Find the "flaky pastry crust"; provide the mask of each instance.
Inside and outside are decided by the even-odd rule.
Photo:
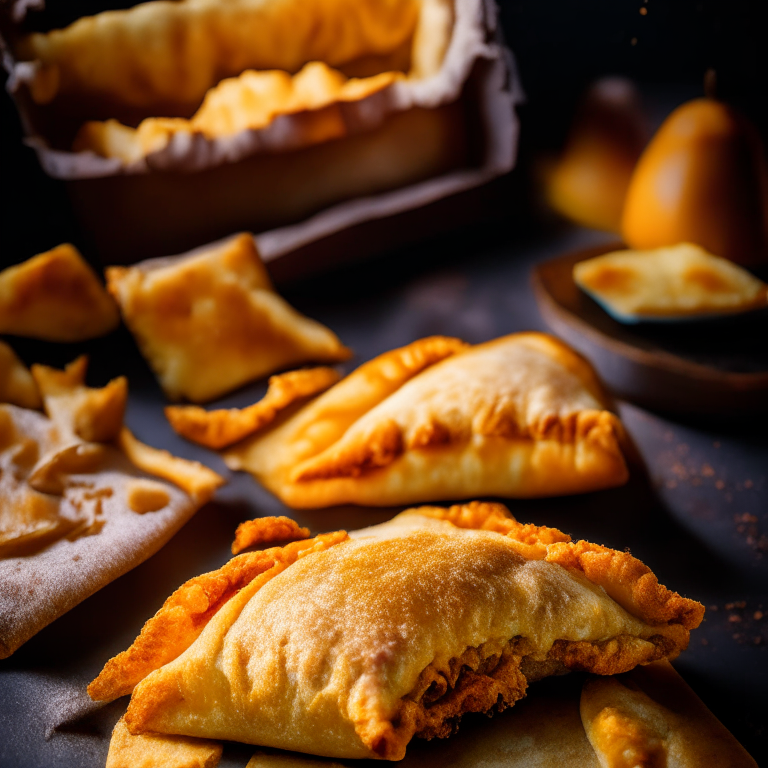
[[[351,353],[329,329],[297,312],[275,292],[251,235],[245,233],[179,257],[142,262],[131,267],[112,267],[107,270],[108,289],[118,301],[124,319],[168,396],[173,399],[185,398],[197,402],[210,400],[250,381],[290,366],[310,361],[335,362],[347,359]]]
[[[248,470],[289,506],[312,508],[344,503],[386,505],[478,496],[527,497],[576,493],[622,484],[628,475],[621,448],[625,433],[617,416],[610,412],[596,376],[587,363],[557,339],[537,332],[511,335],[473,347],[452,339],[450,354],[428,357],[415,370],[392,368],[393,362],[448,343],[445,338],[424,339],[372,360],[278,426],[225,451],[225,459],[231,468]]]
[[[411,737],[444,737],[454,730],[464,712],[490,712],[510,706],[524,695],[529,682],[573,669],[611,675],[657,659],[673,657],[687,645],[689,630],[680,616],[696,616],[695,603],[669,621],[658,621],[659,607],[633,602],[627,611],[605,591],[632,577],[632,570],[608,569],[597,586],[586,575],[547,561],[548,553],[571,541],[558,530],[521,525],[500,505],[475,503],[441,510],[435,507],[405,511],[391,522],[326,541],[316,539],[234,558],[228,566],[184,585],[148,624],[133,647],[110,662],[92,687],[108,682],[109,698],[137,683],[124,721],[132,734],[160,733],[236,740],[330,756],[401,759]],[[222,579],[223,586],[214,599],[196,597],[197,608],[189,596]],[[226,575],[252,562],[260,564],[239,581]],[[657,593],[656,602],[677,603],[679,595]],[[182,629],[170,625],[173,610]]]
[[[25,408],[38,409],[42,407],[42,401],[39,392],[30,372],[17,356],[11,347],[0,340],[0,403],[7,403]]]

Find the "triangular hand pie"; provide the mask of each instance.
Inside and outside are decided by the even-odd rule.
[[[72,342],[86,340],[107,334],[119,325],[119,315],[116,305],[107,293],[94,272],[72,245],[64,244],[0,272],[0,332],[58,342]]]
[[[136,686],[124,720],[131,734],[154,733],[234,740],[334,757],[401,759],[412,737],[448,737],[464,712],[491,712],[515,704],[533,681],[572,669],[612,675],[661,658],[673,658],[688,645],[689,632],[702,621],[704,607],[661,586],[649,569],[629,554],[571,539],[557,530],[517,523],[502,505],[474,503],[448,508],[427,507],[404,512],[388,523],[345,535],[341,532],[234,558],[219,571],[194,579],[175,593],[143,630],[133,647],[110,662],[88,690],[94,698],[109,699]]]
[[[107,270],[108,288],[118,301],[125,321],[170,399],[185,398],[195,402],[211,400],[247,382],[284,368],[309,361],[334,362],[347,359],[351,353],[328,328],[300,314],[275,292],[251,235],[242,234],[182,256],[148,261],[129,267],[112,267]]]
[[[620,444],[624,433],[619,418],[608,410],[596,376],[587,363],[557,339],[540,333],[513,334],[472,348],[458,340],[439,337],[423,339],[372,360],[281,423],[224,452],[226,462],[233,469],[246,469],[291,508],[322,507],[345,503],[390,505],[481,496],[532,497],[583,492],[623,484],[628,475]]]

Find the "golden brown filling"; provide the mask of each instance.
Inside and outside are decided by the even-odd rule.
[[[400,710],[391,722],[397,739],[407,743],[414,736],[427,739],[448,737],[457,730],[462,715],[469,712],[492,714],[506,709],[525,696],[528,684],[550,676],[564,674],[570,671],[587,671],[598,674],[616,674],[673,654],[669,639],[659,635],[645,640],[633,636],[623,635],[603,641],[557,641],[543,658],[537,655],[529,641],[521,637],[512,638],[499,652],[497,643],[467,648],[461,655],[450,660],[446,669],[432,664],[424,669],[412,691],[402,699]],[[390,746],[385,738],[376,750],[384,756]]]

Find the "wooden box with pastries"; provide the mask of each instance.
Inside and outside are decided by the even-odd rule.
[[[76,19],[54,6],[49,14],[21,1],[3,4],[9,86],[21,113],[27,137],[47,174],[67,181],[72,202],[83,227],[106,263],[129,263],[143,257],[177,253],[243,229],[259,232],[280,229],[272,248],[262,249],[266,259],[359,222],[397,214],[478,186],[509,170],[514,164],[518,128],[514,105],[523,98],[511,55],[500,40],[494,6],[481,0],[394,0],[384,3],[354,0],[187,1],[153,2]],[[303,226],[282,229],[314,217]]]

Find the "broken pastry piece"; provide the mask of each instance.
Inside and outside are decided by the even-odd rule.
[[[100,588],[145,560],[165,543],[213,493],[224,479],[200,464],[169,456],[161,461],[136,460],[147,454],[154,459],[158,451],[137,441],[121,423],[126,391],[124,382],[119,379],[100,389],[84,386],[85,360],[81,358],[62,372],[34,365],[34,371],[48,416],[11,405],[0,405],[0,558],[0,658],[6,658],[34,634]]]
[[[8,403],[26,408],[39,409],[42,405],[41,397],[31,373],[16,355],[12,348],[0,340],[0,403]]]
[[[624,432],[618,417],[610,412],[595,374],[587,362],[554,337],[538,333],[518,333],[476,346],[445,337],[426,338],[375,358],[287,418],[224,452],[229,468],[247,470],[286,504],[295,508],[315,508],[347,503],[380,506],[479,496],[530,497],[577,493],[620,485],[629,477],[621,448]]]
[[[0,272],[0,333],[4,333],[56,342],[76,342],[102,336],[115,329],[119,323],[119,314],[116,306],[93,271],[72,245],[64,244]]]
[[[169,406],[165,408],[165,415],[176,432],[187,439],[214,450],[229,446],[260,430],[275,419],[279,412],[299,401],[320,393],[339,381],[340,375],[334,368],[319,367],[310,369],[294,371],[270,377],[267,393],[259,402],[242,409],[224,409],[208,411],[196,406]]]
[[[661,586],[648,568],[627,553],[576,541],[557,530],[517,523],[503,505],[475,503],[448,508],[428,507],[406,511],[387,523],[351,533],[329,534],[279,548],[237,556],[218,571],[194,579],[176,592],[146,625],[132,647],[109,662],[88,689],[93,699],[108,700],[134,689],[124,722],[133,736],[149,733],[232,740],[338,758],[402,759],[412,738],[448,737],[465,712],[491,712],[512,706],[535,680],[572,670],[614,675],[658,659],[673,658],[688,645],[689,632],[702,621],[704,607]]]
[[[311,361],[335,362],[347,359],[351,353],[329,329],[297,312],[275,292],[250,234],[242,234],[182,256],[147,261],[130,267],[112,267],[107,270],[108,288],[120,305],[123,317],[169,398],[203,402],[213,399],[250,381],[287,367]]]
[[[667,662],[657,662],[645,668],[639,668],[618,677],[594,678],[586,683],[581,695],[580,712],[584,728],[601,768],[625,768],[629,766],[668,766],[676,768],[698,768],[702,766],[717,766],[721,768],[756,768],[755,762],[733,736],[714,716]]]
[[[768,306],[768,286],[745,270],[728,260],[711,254],[695,244],[682,243],[678,245],[643,251],[637,250],[616,251],[580,262],[573,269],[574,281],[616,319],[626,323],[655,320],[672,320],[714,315],[734,314]]]

